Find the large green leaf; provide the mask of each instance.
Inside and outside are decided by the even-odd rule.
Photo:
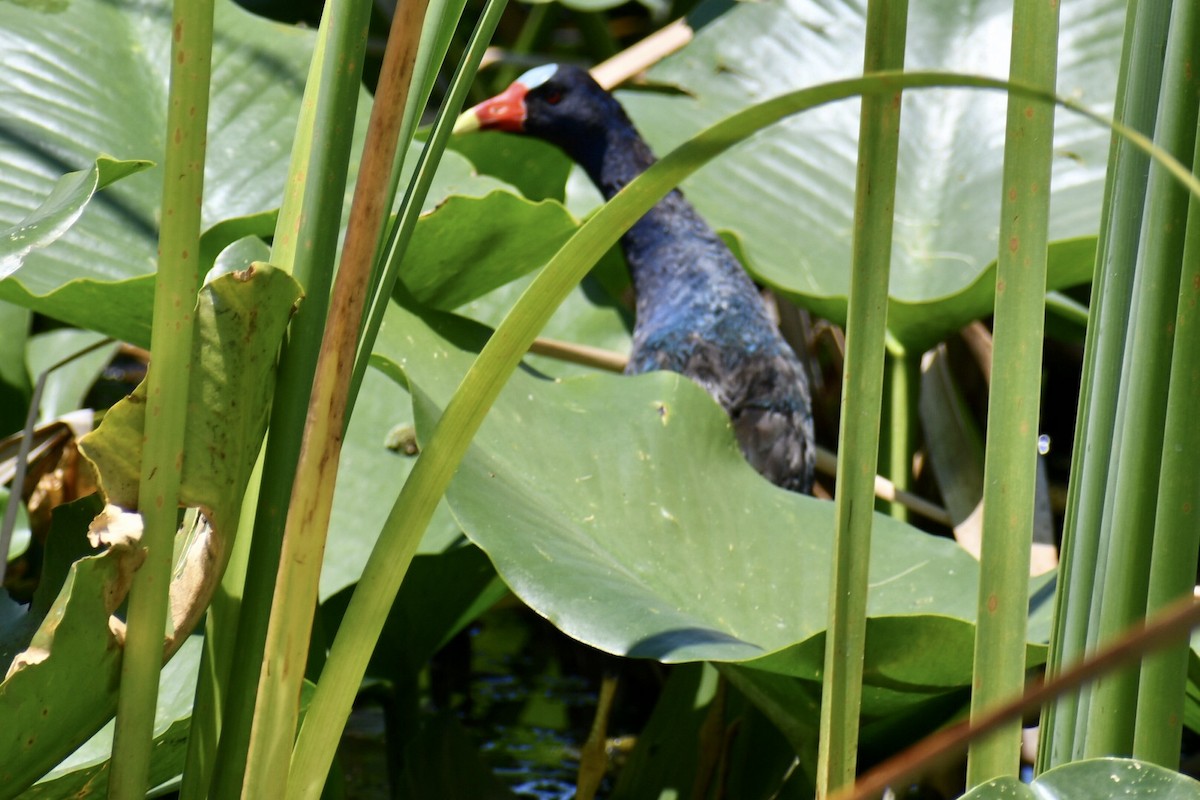
[[[406,255],[401,278],[409,292],[421,303],[445,310],[454,309],[545,264],[578,227],[578,222],[561,204],[552,201],[532,202],[510,193],[498,191],[481,198],[452,197],[420,219]]]
[[[0,230],[19,223],[44,203],[64,174],[91,167],[102,154],[161,163],[164,140],[171,18],[168,0],[73,0],[69,14],[43,4],[7,3],[0,28],[0,103],[0,164]],[[267,22],[224,0],[217,3],[203,217],[205,229],[236,217],[243,225],[209,250],[213,254],[228,242],[249,234],[269,236],[274,226],[269,212],[279,205],[315,32]],[[122,180],[91,198],[70,228],[49,245],[25,254],[22,270],[0,282],[0,297],[84,327],[141,344],[148,343],[162,175],[160,166]],[[450,193],[479,195],[502,184],[474,176],[464,158],[451,154],[427,202],[430,208]],[[359,105],[358,131],[364,127],[370,104],[364,93]]]
[[[905,94],[889,318],[892,336],[911,349],[924,349],[970,321],[991,313],[995,277],[1006,100],[1002,92],[956,89],[913,91]],[[859,107],[852,101],[818,108],[784,121],[741,144],[685,181],[684,190],[714,227],[732,237],[756,278],[834,321],[843,321],[848,289]],[[688,17],[697,33],[693,42],[649,71],[649,80],[676,92],[622,90],[617,95],[651,145],[660,154],[745,106],[798,88],[861,73],[865,4],[862,0],[768,0],[752,3],[706,0]],[[1058,111],[1051,238],[1064,240],[1051,248],[1049,288],[1056,289],[1089,281],[1110,131],[1077,115]],[[1011,5],[1001,0],[982,0],[967,7],[953,3],[919,4],[910,11],[907,66],[1006,76]],[[1112,103],[1124,18],[1124,2],[1106,0],[1098,5],[1064,7],[1059,92],[1103,111]],[[462,147],[479,168],[523,187],[499,134]],[[543,183],[566,163],[562,154],[542,153],[549,164],[530,185],[537,197],[552,196]],[[568,198],[567,207],[577,214],[587,210]]]
[[[1189,777],[1150,763],[1131,759],[1103,758],[1069,763],[1046,772],[1029,784],[1010,778],[995,779],[977,787],[963,796],[962,800],[1088,800],[1193,800],[1200,795],[1200,783]]]
[[[189,388],[189,417],[181,484],[182,502],[205,510],[212,528],[206,535],[188,527],[172,582],[172,652],[200,618],[228,557],[245,486],[265,432],[278,346],[300,292],[291,276],[261,263],[250,270],[222,275],[204,287],[197,303],[192,378]],[[132,571],[140,564],[140,549],[128,543],[76,562],[56,600],[53,593],[59,582],[47,571],[26,619],[13,619],[0,630],[0,653],[29,645],[0,689],[0,715],[14,723],[4,726],[9,739],[0,738],[0,797],[10,796],[50,769],[105,721],[114,709],[120,650],[109,628],[109,616],[124,597]],[[80,449],[96,466],[109,503],[136,508],[145,405],[144,384],[108,412],[100,427],[81,440]],[[58,540],[80,539],[90,517],[71,507]],[[86,683],[92,688],[84,697],[68,688]],[[41,624],[31,641],[19,642],[31,626]]]
[[[118,599],[127,591],[129,576],[138,562],[132,549],[114,549],[76,562],[61,593],[33,640],[24,666],[10,670],[0,687],[0,714],[6,722],[0,729],[0,798],[11,798],[50,769],[95,732],[115,709],[121,652],[107,623]],[[86,685],[87,693],[78,691]]]
[[[996,92],[937,90],[907,93],[903,111],[889,328],[905,344],[924,346],[990,309],[990,292],[981,296],[967,291],[996,256],[1006,97]],[[713,224],[741,239],[751,270],[765,282],[840,320],[848,288],[859,104],[839,103],[789,120],[742,145],[686,182],[687,194]],[[861,73],[865,0],[769,0],[753,3],[707,0],[689,17],[698,34],[690,45],[649,72],[650,79],[682,88],[682,94],[623,92],[618,95],[654,149],[662,153],[734,110],[794,88]],[[947,69],[1006,78],[1012,4],[1001,0],[982,0],[976,3],[923,3],[910,8],[906,65],[909,69]],[[1058,92],[1103,111],[1112,104],[1123,29],[1125,2],[1107,1],[1063,7]],[[1110,131],[1062,110],[1057,115],[1051,235],[1056,239],[1095,233]],[[936,329],[922,319],[932,312],[943,316]],[[1055,275],[1055,285],[1079,280]]]
[[[257,264],[246,271],[221,275],[202,289],[197,305],[193,356],[180,495],[182,505],[202,508],[220,534],[235,530],[245,487],[265,433],[274,381],[275,358],[294,305],[300,300],[300,288],[291,276],[266,264]],[[110,408],[99,427],[80,441],[80,449],[96,466],[107,501],[130,510],[138,506],[146,385],[143,381],[132,395]]]
[[[96,192],[119,179],[143,170],[152,165],[146,161],[119,161],[101,156],[90,169],[64,175],[41,205],[19,222],[0,233],[0,278],[8,277],[20,268],[28,255],[53,243],[72,227]]]
[[[394,440],[413,424],[412,404],[407,392],[397,382],[375,370],[369,370],[364,379],[343,444],[318,594],[323,602],[357,582],[360,576],[394,500],[412,469],[414,458],[396,447]],[[435,513],[421,544],[421,553],[441,553],[462,534],[444,502]]]
[[[397,448],[396,443],[413,424],[412,406],[402,375],[385,376],[377,370],[369,370],[357,400],[343,445],[320,587],[322,601],[357,582],[392,503],[411,470],[414,459]],[[576,288],[542,333],[562,340],[587,343],[617,351],[628,350],[629,332],[621,313],[610,305],[596,304],[588,295],[605,293]],[[474,318],[494,324],[501,320],[533,277],[527,274],[472,300],[462,308]],[[440,553],[462,533],[443,502],[422,539],[420,553]],[[530,361],[551,375],[579,374],[590,369],[534,356]],[[455,291],[433,280],[425,285],[433,295]],[[431,237],[423,247],[436,248],[437,239]],[[499,194],[490,194],[482,201],[486,204]],[[528,208],[538,206],[517,200]],[[471,285],[471,274],[463,277]]]
[[[803,677],[819,675],[828,590],[832,504],[780,490],[757,475],[742,459],[726,417],[705,393],[681,375],[657,373],[629,378],[601,375],[552,381],[517,373],[486,419],[447,496],[466,533],[491,557],[500,574],[523,600],[573,637],[609,652],[669,661],[749,661],[763,668]],[[876,519],[867,679],[893,693],[940,691],[969,683],[978,564],[953,544],[879,515]],[[487,333],[454,318],[394,311],[381,334],[379,349],[404,368],[413,390],[419,432],[425,433],[470,363],[469,351]]]
[[[154,749],[150,767],[149,786],[157,786],[181,774],[185,758],[195,692],[196,674],[200,663],[202,639],[191,636],[178,653],[162,670],[154,725]],[[111,765],[110,759],[115,722],[110,722],[36,784],[20,795],[21,800],[54,800],[58,798],[98,798],[106,795]]]

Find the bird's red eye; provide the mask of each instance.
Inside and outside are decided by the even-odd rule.
[[[556,105],[562,100],[562,93],[558,90],[550,90],[545,96],[545,101],[551,105]]]

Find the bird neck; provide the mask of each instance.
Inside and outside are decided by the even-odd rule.
[[[587,173],[607,201],[657,160],[644,141],[629,122],[621,120],[607,126],[603,136],[588,141],[587,146],[570,154]]]
[[[722,257],[725,246],[678,190],[672,190],[623,235],[622,243],[640,307],[666,302],[682,302],[684,294],[724,277],[720,273],[733,271],[720,267],[737,262]],[[609,126],[602,145],[590,147],[587,153],[572,153],[607,201],[657,161],[656,157],[630,123]],[[731,278],[736,282],[746,280],[739,267]]]

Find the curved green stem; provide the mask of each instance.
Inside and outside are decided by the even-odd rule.
[[[1049,92],[996,79],[934,72],[886,72],[811,87],[765,101],[722,120],[674,150],[623,189],[583,225],[541,271],[502,322],[459,385],[391,510],[343,619],[293,751],[289,787],[292,797],[317,798],[377,637],[422,534],[484,416],[537,335],[567,294],[621,235],[683,179],[726,150],[784,117],[833,102],[865,94],[893,93],[902,89],[942,87],[970,87],[1009,91],[1060,104],[1116,130],[1160,161],[1200,198],[1200,183],[1181,165],[1137,133]]]
[[[148,373],[138,510],[144,525],[141,543],[147,558],[134,575],[128,603],[127,630],[109,785],[109,798],[144,798],[153,746],[153,730],[168,611],[168,597],[178,513],[189,383],[191,371],[194,312],[199,281],[201,212],[212,49],[214,8],[212,0],[176,0],[174,8],[161,222],[152,329],[152,362]]]

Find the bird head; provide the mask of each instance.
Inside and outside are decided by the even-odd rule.
[[[573,155],[588,147],[590,142],[602,141],[606,131],[615,124],[630,124],[621,106],[583,69],[569,65],[547,64],[530,70],[518,78],[503,92],[463,113],[456,122],[455,133],[481,129],[494,129],[538,137],[558,146]]]

